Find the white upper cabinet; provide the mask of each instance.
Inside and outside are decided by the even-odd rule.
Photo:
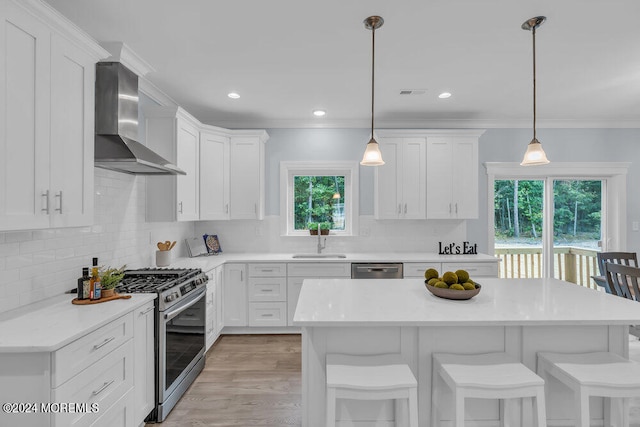
[[[200,220],[229,220],[229,140],[228,131],[217,130],[211,127],[201,130],[200,139]]]
[[[385,164],[375,168],[375,218],[380,219],[422,219],[426,218],[425,203],[426,192],[425,187],[426,161],[425,157],[426,149],[426,142],[424,137],[379,137],[380,148]]]
[[[151,149],[170,162],[174,162],[187,175],[151,176],[147,177],[147,221],[191,221],[199,219],[199,182],[200,158],[199,151],[200,139],[199,122],[179,107],[150,107],[145,109],[146,135],[147,146]]]
[[[477,131],[456,131],[457,132],[446,135],[428,136],[427,141],[427,219],[469,219],[478,218],[478,139],[481,133]]]
[[[265,168],[264,145],[269,135],[264,131],[234,131],[230,140],[230,205],[229,209],[230,219],[263,219],[264,215],[265,193]]]
[[[0,7],[0,30],[4,36],[0,48],[0,127],[3,131],[0,137],[0,230],[34,229],[89,225],[93,220],[94,85],[96,60],[109,55],[98,44],[76,28],[43,2],[28,0],[19,2],[3,1]]]

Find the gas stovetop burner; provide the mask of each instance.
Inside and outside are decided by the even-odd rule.
[[[117,288],[118,292],[131,293],[151,293],[155,292],[159,293],[185,282],[187,280],[201,273],[200,269],[142,268],[144,269],[126,270],[125,275],[121,283]]]

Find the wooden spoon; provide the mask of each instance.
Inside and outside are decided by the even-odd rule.
[[[176,241],[173,241],[170,245],[167,250],[170,250],[176,245]]]
[[[166,246],[165,243],[161,242],[159,242],[158,241],[157,246],[160,251],[164,251],[166,250]]]

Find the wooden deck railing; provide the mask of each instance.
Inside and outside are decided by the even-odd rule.
[[[554,247],[554,277],[594,289],[599,289],[590,275],[599,275],[596,256],[599,251],[567,246],[562,247]],[[542,276],[542,248],[530,247],[510,247],[508,248],[495,248],[495,255],[501,259],[500,268],[500,278],[538,278]]]

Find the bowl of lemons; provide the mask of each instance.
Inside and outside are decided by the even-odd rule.
[[[457,300],[467,300],[477,295],[481,289],[481,285],[473,281],[469,276],[468,272],[464,270],[458,270],[454,272],[447,271],[441,277],[436,269],[430,268],[425,271],[425,286],[429,292],[438,297],[446,299]]]

